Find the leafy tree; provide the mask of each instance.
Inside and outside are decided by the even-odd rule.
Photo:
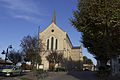
[[[23,51],[25,55],[24,61],[25,60],[26,61],[30,61],[32,65],[37,64],[37,63],[40,64],[41,62],[41,58],[39,53],[43,50],[44,50],[42,40],[39,39],[39,41],[36,36],[33,36],[33,37],[29,35],[28,35],[24,37],[21,41],[20,47],[21,46]]]
[[[84,46],[88,49],[88,51],[96,57],[96,59],[100,60],[101,63],[105,66],[107,62],[111,57],[116,56],[120,54],[120,21],[120,1],[118,0],[78,0],[78,3],[77,10],[74,10],[73,13],[73,17],[75,17],[70,19],[70,20],[73,26],[80,32],[82,32],[82,42]]]
[[[55,51],[53,52],[51,52],[47,57],[46,55],[46,59],[51,63],[53,63],[54,67],[56,63],[57,64],[59,65],[59,63],[61,63],[63,59],[63,54],[62,53],[58,53]]]
[[[83,64],[93,64],[92,60],[87,58],[86,56],[83,56]]]
[[[14,63],[15,66],[18,62],[22,62],[23,61],[23,57],[21,52],[19,51],[11,50],[8,55],[8,59],[13,63]]]

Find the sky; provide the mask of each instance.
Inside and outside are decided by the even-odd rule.
[[[38,26],[40,26],[41,32],[51,24],[54,8],[55,10],[56,16],[56,20],[57,26],[59,26],[63,31],[67,30],[67,33],[73,45],[74,46],[78,46],[82,45],[82,48],[83,56],[86,56],[92,60],[95,65],[96,65],[96,61],[94,58],[87,50],[80,41],[81,41],[81,33],[76,30],[71,24],[69,19],[74,16],[73,15],[72,11],[77,9],[77,0],[0,0],[0,53],[4,50],[6,50],[10,44],[11,45],[13,46],[13,49],[17,50],[21,49],[20,44],[20,42],[24,36],[30,35],[33,36],[38,34]],[[5,57],[4,55],[0,54],[0,57],[4,59]]]

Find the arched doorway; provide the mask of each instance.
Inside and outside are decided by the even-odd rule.
[[[54,68],[54,62],[49,62],[49,70],[53,70]]]

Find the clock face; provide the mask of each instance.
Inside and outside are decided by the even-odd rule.
[[[52,29],[51,32],[54,32],[54,29]]]

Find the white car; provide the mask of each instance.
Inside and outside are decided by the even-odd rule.
[[[22,71],[19,66],[4,66],[1,70],[0,68],[0,73],[6,76],[11,76],[19,74],[20,76]]]

